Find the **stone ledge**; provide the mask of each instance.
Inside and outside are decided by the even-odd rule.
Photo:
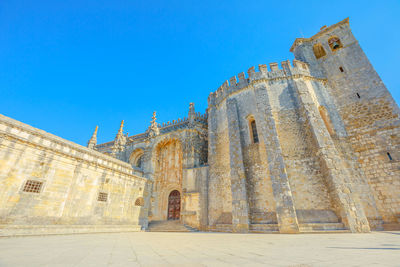
[[[141,225],[0,225],[0,237],[24,236],[39,235],[69,234],[99,233],[126,232],[136,232],[141,231]]]

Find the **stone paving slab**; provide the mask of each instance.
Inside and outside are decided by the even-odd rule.
[[[292,235],[208,233],[171,233],[133,232],[129,233],[91,234],[0,238],[0,266],[139,266],[294,266],[298,267],[321,266],[400,266],[400,232],[375,232],[368,234],[302,234]]]

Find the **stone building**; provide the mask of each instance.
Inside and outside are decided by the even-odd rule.
[[[147,229],[152,223],[173,220],[203,231],[247,232],[272,232],[291,233],[321,231],[367,232],[371,230],[400,229],[400,110],[364,53],[349,28],[349,19],[328,27],[324,26],[313,37],[296,39],[290,50],[294,54],[295,60],[259,66],[229,79],[208,97],[208,107],[205,115],[195,112],[194,103],[190,104],[187,117],[163,124],[157,123],[155,112],[148,128],[144,133],[132,136],[124,135],[124,120],[114,140],[103,144],[97,144],[97,128],[85,148],[3,116],[0,117],[0,184],[0,231],[5,234],[113,231]]]

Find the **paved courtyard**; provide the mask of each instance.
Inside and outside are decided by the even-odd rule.
[[[94,234],[0,238],[0,266],[299,266],[400,266],[400,232],[374,232],[370,234],[306,234],[290,235],[268,234],[237,234],[215,233],[169,233],[140,232],[134,233]]]

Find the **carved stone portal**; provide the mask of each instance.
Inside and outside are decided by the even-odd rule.
[[[173,219],[179,219],[180,213],[180,192],[182,192],[182,145],[180,141],[176,139],[169,139],[159,143],[156,147],[153,159],[155,166],[155,176],[154,190],[153,194],[155,201],[153,216],[152,220],[165,220],[170,219],[168,211],[169,209],[169,197],[171,192],[177,191],[179,198],[179,209],[177,212],[175,207],[172,215]]]

